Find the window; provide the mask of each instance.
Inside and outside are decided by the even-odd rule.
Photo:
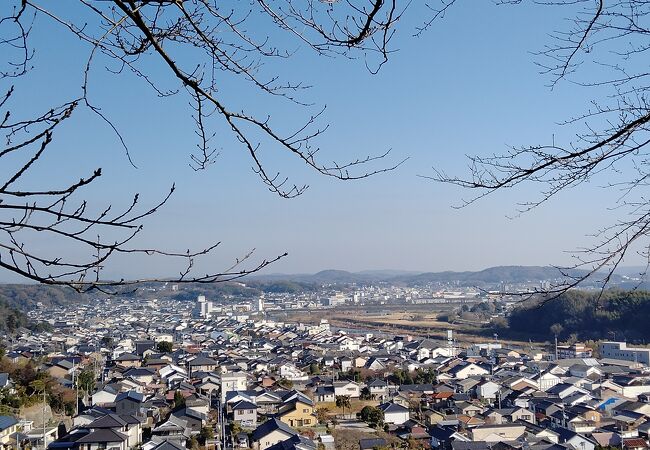
[[[311,421],[309,420],[311,419],[305,419],[304,422],[304,424],[309,425]]]
[[[309,409],[303,409],[303,413],[309,413]]]

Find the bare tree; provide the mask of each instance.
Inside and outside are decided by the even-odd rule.
[[[138,194],[126,209],[115,212],[110,205],[99,208],[83,200],[83,189],[101,177],[101,168],[75,181],[63,181],[61,186],[35,190],[24,184],[25,177],[51,145],[55,131],[81,107],[90,111],[111,128],[130,160],[129,146],[115,124],[92,99],[93,71],[105,67],[116,76],[129,72],[141,79],[160,97],[184,96],[193,106],[197,148],[189,154],[189,165],[195,170],[204,170],[218,157],[215,130],[222,125],[249,155],[253,170],[271,192],[288,199],[302,194],[308,186],[290,182],[286,176],[269,171],[260,150],[288,153],[318,173],[341,180],[360,179],[396,168],[401,162],[368,169],[364,168],[388,156],[386,151],[340,163],[322,163],[316,140],[328,127],[319,121],[324,108],[314,108],[300,100],[300,92],[308,87],[301,81],[285,80],[263,69],[267,62],[293,57],[293,48],[282,48],[268,29],[288,37],[292,45],[300,45],[319,55],[347,57],[365,56],[368,68],[375,72],[387,59],[394,26],[403,13],[395,0],[368,0],[337,2],[306,1],[126,0],[75,0],[71,2],[54,2],[43,0],[11,0],[0,8],[0,48],[3,54],[0,78],[6,93],[0,105],[3,115],[0,129],[7,139],[0,151],[0,212],[0,267],[40,283],[68,285],[80,290],[112,287],[157,279],[103,281],[101,269],[115,254],[146,254],[180,259],[185,262],[175,282],[210,282],[230,280],[255,272],[286,255],[264,259],[246,268],[240,267],[253,254],[249,252],[224,271],[200,275],[193,272],[195,258],[213,251],[218,243],[194,252],[170,252],[159,249],[130,247],[143,228],[142,220],[156,213],[171,197],[174,187],[153,207],[141,210]],[[70,33],[86,44],[87,52],[79,95],[43,112],[33,111],[26,117],[14,117],[11,103],[22,78],[31,71],[35,52],[31,45],[35,19],[49,21],[62,33]],[[260,117],[224,100],[222,90],[232,79],[263,95],[282,98],[305,110],[305,119],[291,131],[272,117],[272,110]],[[76,245],[86,257],[48,256],[31,244],[34,235],[46,235],[59,240],[61,248]],[[157,71],[149,69],[154,62],[164,69]]]
[[[537,61],[552,86],[564,81],[593,90],[595,98],[582,115],[568,119],[563,124],[567,126],[584,127],[573,142],[523,146],[509,149],[506,153],[469,157],[469,174],[464,176],[448,175],[438,168],[429,178],[475,191],[474,195],[458,206],[463,207],[498,191],[517,187],[526,183],[542,187],[539,197],[519,205],[520,212],[526,212],[552,199],[561,192],[593,180],[603,180],[606,188],[621,191],[617,203],[609,206],[620,211],[617,221],[595,232],[596,243],[574,253],[575,265],[560,268],[568,280],[543,292],[556,294],[578,285],[588,278],[606,287],[623,258],[636,251],[646,262],[650,257],[650,206],[647,188],[650,180],[649,149],[650,137],[649,76],[646,58],[650,49],[650,2],[642,0],[552,0],[527,3],[566,8],[572,18],[570,27],[554,32],[551,43],[537,53]],[[422,31],[431,25],[454,5],[455,0],[443,0],[429,5],[434,17],[423,26]],[[524,0],[503,0],[503,4],[525,4]]]

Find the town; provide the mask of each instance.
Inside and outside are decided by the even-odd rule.
[[[650,0],[480,0],[2,0],[0,13],[0,450],[650,450],[650,71]]]
[[[420,301],[416,294],[388,288],[329,293],[319,300],[313,295],[262,295],[248,301],[213,301],[200,294],[193,302],[167,298],[112,297],[58,307],[39,304],[28,313],[31,320],[49,323],[47,330],[21,330],[6,339],[0,371],[0,445],[3,449],[34,448],[94,450],[109,449],[177,450],[183,448],[281,450],[419,448],[454,449],[548,449],[647,448],[650,423],[650,349],[632,347],[623,342],[601,342],[595,349],[578,342],[567,345],[515,345],[495,338],[463,343],[450,328],[444,339],[335,326],[326,319],[299,321],[286,314],[287,310],[307,310],[307,314],[357,303],[388,304],[392,295],[414,304],[478,304],[495,301],[493,296],[463,290]]]

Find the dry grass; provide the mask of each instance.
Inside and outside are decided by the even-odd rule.
[[[330,431],[335,441],[335,446],[337,450],[359,450],[359,443],[360,439],[371,438],[383,438],[387,440],[388,445],[401,443],[399,439],[382,431],[378,431],[374,433],[360,432],[362,431],[347,429],[337,429]]]
[[[316,404],[316,409],[323,408],[327,408],[330,415],[335,414],[339,415],[345,413],[346,415],[351,414],[355,414],[361,411],[362,408],[366,406],[377,406],[379,402],[375,400],[368,400],[350,399],[351,407],[349,408],[345,408],[344,412],[342,408],[338,408],[334,402],[325,402]]]
[[[384,308],[380,313],[368,312],[367,306],[355,308],[334,309],[322,311],[298,312],[291,314],[291,320],[309,323],[318,323],[322,319],[328,319],[332,325],[344,328],[357,328],[366,330],[398,335],[424,336],[442,340],[446,340],[446,330],[453,330],[454,336],[459,343],[468,343],[485,342],[492,337],[482,335],[481,325],[477,323],[450,323],[438,320],[438,315],[450,311],[445,305],[429,305],[430,309],[422,311],[421,304],[410,308],[406,311],[391,311],[386,314]],[[500,339],[502,343],[509,344],[519,347],[527,347],[531,344],[527,341]]]

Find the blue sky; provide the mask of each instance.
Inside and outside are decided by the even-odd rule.
[[[502,153],[511,145],[546,143],[571,137],[575,131],[556,123],[585,110],[586,102],[596,94],[567,83],[548,89],[549,77],[540,75],[533,52],[543,49],[552,31],[567,25],[562,18],[572,10],[534,6],[496,6],[491,2],[462,2],[420,38],[411,36],[426,10],[414,4],[399,24],[393,47],[399,49],[377,75],[369,74],[362,59],[320,58],[295,44],[296,56],[267,67],[267,71],[314,85],[300,98],[327,107],[323,120],[331,127],[318,141],[329,161],[351,159],[392,149],[389,162],[409,158],[397,171],[354,182],[342,182],[320,176],[296,160],[266,149],[262,155],[272,171],[279,169],[297,184],[308,183],[311,188],[300,197],[289,201],[270,193],[252,172],[246,153],[222,133],[219,137],[220,157],[208,170],[196,173],[188,165],[195,141],[185,96],[159,100],[141,80],[129,75],[113,76],[98,63],[92,73],[92,98],[117,125],[127,141],[137,168],[130,166],[114,134],[96,117],[81,109],[56,137],[52,153],[34,172],[31,183],[69,174],[73,180],[100,166],[106,176],[86,193],[96,204],[125,204],[134,192],[141,192],[145,203],[157,200],[174,181],[178,191],[160,213],[147,220],[141,244],[177,250],[200,247],[215,241],[223,241],[222,249],[202,262],[205,269],[225,267],[235,257],[254,247],[259,257],[272,257],[286,251],[290,255],[267,271],[272,272],[313,272],[324,269],[473,270],[495,265],[541,265],[570,263],[569,251],[593,242],[587,235],[615,216],[603,207],[616,199],[598,180],[565,193],[535,211],[513,219],[517,203],[537,194],[537,185],[502,192],[461,210],[452,208],[471,193],[417,177],[431,174],[434,166],[451,173],[467,174],[465,154]],[[19,92],[22,106],[32,107],[78,91],[88,48],[44,19],[37,19],[35,68]],[[222,96],[234,110],[244,106],[272,114],[272,120],[280,129],[289,130],[319,107],[305,110],[234,84]],[[147,259],[123,261],[107,269],[108,276],[173,275],[178,269],[164,261]],[[54,252],[66,252],[45,239],[37,244]],[[155,76],[167,76],[159,66],[149,67]]]

